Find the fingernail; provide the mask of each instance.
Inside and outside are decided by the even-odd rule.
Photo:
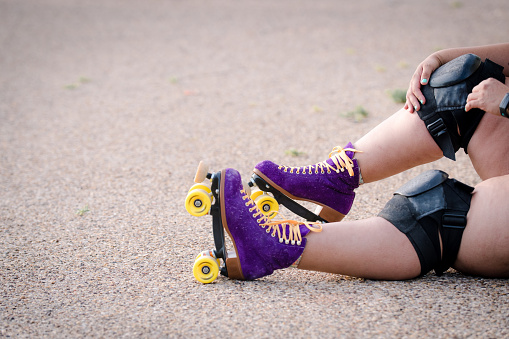
[[[421,80],[422,85],[423,84],[426,84],[428,80],[424,78],[424,79]]]
[[[413,106],[415,111],[417,111],[417,106]]]
[[[424,104],[423,100],[419,100],[421,104]]]

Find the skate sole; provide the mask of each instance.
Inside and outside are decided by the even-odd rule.
[[[262,172],[257,169],[254,169],[253,172],[267,182],[272,187],[293,200],[304,201],[310,202],[319,206],[316,213],[317,213],[319,217],[330,222],[338,222],[342,220],[345,216],[345,215],[328,206],[316,201],[295,196],[276,184],[266,176]]]

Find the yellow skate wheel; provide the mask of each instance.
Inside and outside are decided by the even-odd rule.
[[[193,274],[196,279],[200,282],[205,284],[213,282],[217,278],[219,271],[219,266],[214,258],[207,256],[202,256],[198,257],[194,264],[193,269]]]
[[[214,259],[217,263],[218,267],[220,266],[220,262],[218,258],[214,255],[212,250],[208,251],[204,251],[199,254],[196,258],[195,261],[202,257],[210,257]]]
[[[198,166],[197,171],[195,175],[194,181],[195,183],[199,183],[204,182],[208,173],[208,166],[202,161],[201,160]]]
[[[210,188],[202,184],[194,184],[191,188],[186,198],[185,203],[185,208],[191,215],[196,216],[202,216],[208,214],[210,210],[212,203],[212,194]]]
[[[262,213],[270,219],[274,218],[277,214],[279,210],[279,205],[276,199],[262,191],[257,191],[251,194],[251,198],[256,204]]]

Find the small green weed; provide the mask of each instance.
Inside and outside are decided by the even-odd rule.
[[[81,216],[82,216],[86,213],[90,211],[88,205],[85,205],[85,206],[81,208],[76,211],[76,215]]]
[[[389,94],[395,103],[405,103],[406,101],[406,90],[396,89],[395,90],[391,90],[390,89]]]
[[[463,3],[460,1],[452,1],[454,2],[450,2],[452,3],[450,4],[452,8],[456,8],[455,9],[463,7]]]
[[[80,85],[85,84],[91,82],[91,81],[89,78],[85,77],[80,77],[76,83],[69,84],[63,87],[66,89],[71,90],[77,89]]]
[[[311,109],[312,112],[314,113],[318,113],[323,112],[323,110],[320,106],[314,105],[313,105]]]
[[[71,90],[77,89],[76,88],[79,86],[76,84],[70,84],[63,87],[66,89]]]
[[[353,48],[347,48],[346,51],[347,54],[350,55],[354,55],[356,54],[356,50]]]
[[[398,62],[398,67],[404,69],[408,68],[409,66],[409,65],[406,61],[402,60]]]
[[[360,122],[368,117],[369,113],[368,112],[365,108],[360,105],[358,106],[357,106],[355,110],[347,112],[347,113],[341,115],[347,118],[352,119],[356,122]]]
[[[306,155],[306,153],[304,152],[299,151],[295,149],[292,148],[285,151],[285,154],[293,157],[297,157]]]

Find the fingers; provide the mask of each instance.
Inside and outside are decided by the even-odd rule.
[[[503,83],[491,78],[489,78],[481,82],[473,88],[471,93],[467,97],[467,101],[465,107],[465,111],[468,111],[472,109],[477,108],[494,115],[499,116],[500,112],[499,106],[505,94],[509,92],[509,87]]]
[[[421,86],[425,86],[429,84],[429,81],[432,73],[442,64],[439,58],[436,54],[432,54],[423,61],[418,67],[411,80],[409,89],[407,93],[407,101],[405,105],[410,112],[412,112],[420,110],[421,106],[426,103],[426,99],[421,90]]]
[[[436,66],[432,65],[429,63],[424,63],[420,81],[421,85],[427,85],[429,81],[431,74],[436,68]]]
[[[465,106],[465,110],[467,113],[470,109],[478,107],[478,98],[476,94],[477,93],[471,92],[467,97],[467,102]]]
[[[405,108],[407,110],[411,113],[418,111],[420,109],[420,105],[425,103],[425,98],[421,91],[422,79],[422,73],[423,69],[420,65],[412,77],[410,83],[408,91],[407,89]],[[427,80],[424,82],[427,83]]]

